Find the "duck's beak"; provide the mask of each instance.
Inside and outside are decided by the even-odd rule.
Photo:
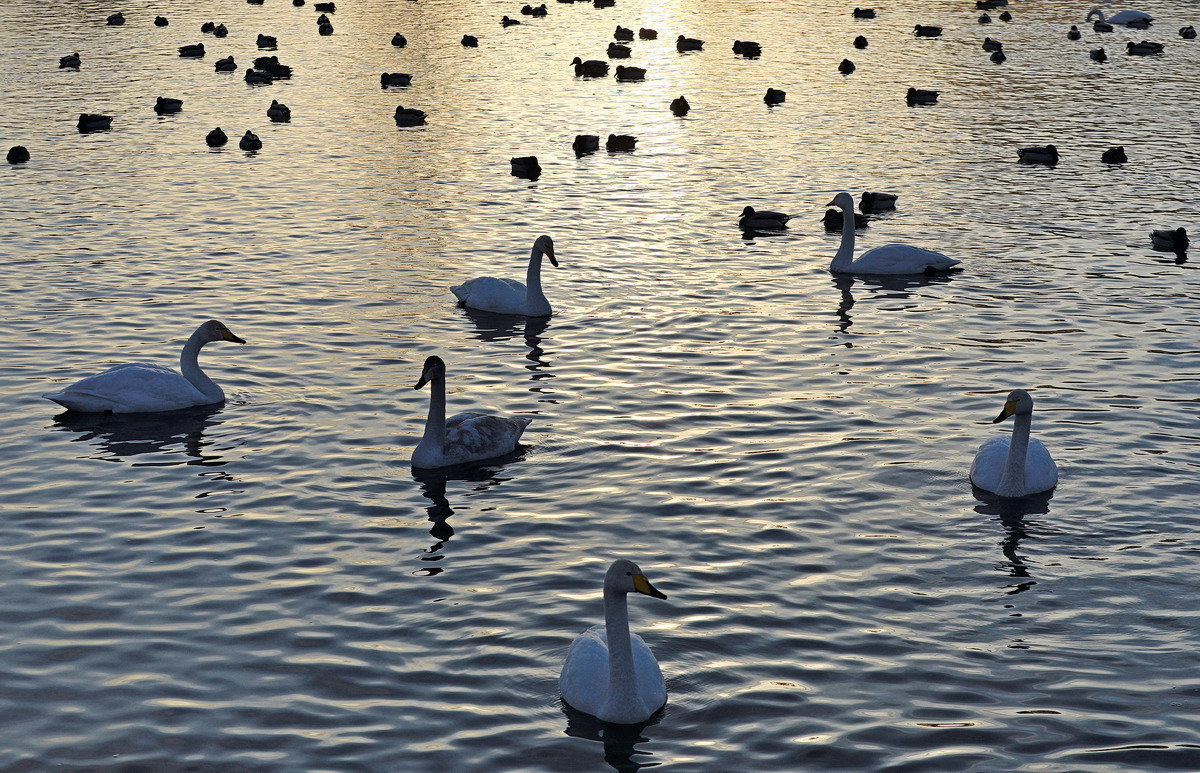
[[[226,328],[222,334],[223,340],[236,343],[245,344],[245,340],[234,334]]]
[[[549,260],[552,265],[557,268],[559,265],[556,259],[554,252],[553,247],[549,247],[543,252]]]
[[[1015,413],[1016,403],[1015,401],[1007,401],[1005,404],[1000,414],[991,423],[999,423]]]
[[[667,599],[667,596],[655,588],[651,584],[647,579],[644,574],[633,574],[632,578],[635,589],[642,594],[661,599]]]

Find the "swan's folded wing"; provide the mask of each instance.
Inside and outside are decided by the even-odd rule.
[[[1028,449],[1027,448],[1025,479],[1028,490],[1032,493],[1037,493],[1050,490],[1056,486],[1058,478],[1057,467],[1050,453],[1040,440],[1030,437]]]
[[[462,302],[471,307],[486,310],[523,307],[526,296],[526,285],[516,280],[485,276],[472,279],[451,288],[452,293]]]
[[[597,625],[586,630],[575,639],[569,650],[560,675],[560,690],[567,703],[577,709],[594,715],[600,711],[607,699],[608,681],[608,651],[605,626]]]
[[[514,450],[517,443],[531,419],[527,417],[513,417],[497,416],[468,412],[463,412],[450,417],[446,423],[446,449],[453,448],[462,452],[466,459],[483,459],[507,454]]]
[[[1007,457],[1011,436],[1006,434],[991,437],[981,445],[973,461],[969,475],[971,482],[980,488],[994,493],[999,487]]]
[[[664,679],[657,661],[649,647],[638,634],[631,634],[632,652],[639,694],[648,711],[654,712],[665,703],[667,698],[667,693]]]
[[[855,260],[850,270],[852,273],[889,274],[894,275],[924,273],[925,269],[944,270],[960,264],[959,260],[951,258],[938,252],[908,245],[892,243],[871,249]]]
[[[162,366],[145,363],[128,363],[115,366],[103,372],[81,380],[56,392],[47,393],[43,396],[73,410],[122,413],[163,411],[189,407],[210,402],[178,372]]]

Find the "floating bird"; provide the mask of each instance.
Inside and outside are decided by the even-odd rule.
[[[210,33],[215,29],[215,23],[211,21],[203,22],[200,27],[200,31],[205,34]]]
[[[19,164],[28,162],[31,156],[28,150],[25,146],[18,145],[10,148],[6,155],[6,161],[10,164]]]
[[[1013,17],[1009,11],[1004,11],[999,14],[998,18],[1004,22],[1011,22]]]
[[[692,38],[688,38],[683,35],[679,35],[676,42],[676,47],[679,52],[694,51],[702,50],[704,41]]]
[[[218,127],[216,127],[206,135],[205,141],[208,146],[213,147],[219,147],[225,145],[228,140],[227,135]]]
[[[277,38],[274,36],[270,36],[263,34],[258,34],[256,41],[256,46],[261,49],[269,49],[277,47]]]
[[[615,0],[593,0],[593,6],[598,9],[604,8],[615,7]]]
[[[259,137],[248,129],[239,141],[239,148],[245,151],[256,151],[262,149],[262,143]]]
[[[1002,49],[1003,45],[1001,41],[991,39],[990,37],[985,37],[982,45],[983,51],[998,51]]]
[[[1128,163],[1128,158],[1123,146],[1118,146],[1109,149],[1103,152],[1101,159],[1103,163],[1117,164]]]
[[[393,87],[406,87],[410,85],[413,75],[406,73],[385,73],[380,76],[381,88]]]
[[[107,25],[112,26],[119,26],[124,25],[126,20],[122,12],[118,12],[107,17],[106,20]]]
[[[1190,242],[1184,226],[1174,229],[1155,230],[1150,233],[1152,245],[1155,249],[1176,252],[1183,252],[1188,249]]]
[[[476,36],[468,35],[464,35],[461,40],[461,45],[465,47],[478,47],[478,39]]]
[[[80,115],[77,124],[78,131],[83,133],[106,130],[110,128],[113,117],[101,114],[87,114],[85,113]]]
[[[543,235],[535,240],[530,254],[525,284],[515,280],[495,278],[488,276],[475,278],[451,288],[452,292],[464,306],[493,313],[542,317],[551,315],[552,308],[541,287],[541,260],[544,255],[554,267],[558,266],[551,237]]]
[[[424,125],[426,121],[426,112],[413,108],[406,108],[401,105],[396,108],[394,115],[394,120],[397,125],[403,127]]]
[[[1086,15],[1085,20],[1091,20],[1092,16],[1096,16],[1099,23],[1122,25],[1129,27],[1145,29],[1153,21],[1153,17],[1147,13],[1135,10],[1121,10],[1107,18],[1101,8],[1094,8]]]
[[[402,33],[397,32],[393,36],[391,40],[391,45],[395,47],[405,47],[407,44],[407,39]]]
[[[522,23],[518,20],[513,19],[505,15],[501,19],[500,23],[502,27],[507,27],[521,24]]]
[[[511,169],[511,175],[535,180],[540,176],[542,169],[536,156],[528,156],[524,157],[514,157],[510,159]]]
[[[1133,55],[1144,56],[1162,54],[1164,50],[1164,45],[1160,43],[1148,41],[1135,42],[1129,41],[1126,46],[1128,55]]]
[[[326,22],[318,25],[318,34],[322,36],[331,36],[334,32],[334,26],[330,23]]]
[[[631,54],[631,48],[614,42],[610,42],[607,48],[607,56],[610,58],[629,58]]]
[[[645,79],[646,72],[645,68],[617,66],[615,72],[615,77],[617,81],[626,82],[641,81]]]
[[[168,26],[169,20],[165,17],[160,15],[155,18],[154,22],[155,26],[159,27],[163,27]]]
[[[909,106],[935,104],[938,100],[939,92],[935,90],[917,89],[909,86],[906,95],[906,101]]]
[[[826,231],[833,232],[840,232],[843,228],[845,224],[845,219],[842,212],[835,209],[827,209],[822,219],[823,225]],[[870,218],[866,215],[856,213],[854,216],[854,228],[859,229],[868,227]]]
[[[184,100],[176,98],[170,98],[159,96],[156,100],[153,110],[160,115],[181,112]]]
[[[978,18],[978,23],[983,24],[988,24],[992,22],[992,17],[985,12],[980,14]]]
[[[223,402],[225,397],[223,390],[201,370],[198,363],[198,355],[205,344],[216,341],[245,342],[219,321],[209,320],[198,327],[185,343],[180,358],[180,372],[155,364],[139,363],[121,364],[59,390],[41,395],[71,410],[85,412],[139,413],[168,411]]]
[[[1079,40],[1081,37],[1081,33],[1076,25],[1071,25],[1071,27],[1067,34],[1067,38],[1070,40]]]
[[[640,28],[638,33],[639,38],[645,40],[652,40],[657,39],[658,35],[656,30],[649,28]]]
[[[281,63],[276,55],[257,57],[254,60],[254,67],[259,70],[267,74],[274,79],[289,79],[292,75],[292,68]]]
[[[59,68],[79,68],[81,64],[81,59],[79,53],[75,51],[75,53],[59,58]]]
[[[228,36],[228,31],[227,27],[223,24],[217,24],[212,31],[213,35],[218,38],[224,38]]]
[[[576,135],[572,147],[577,157],[594,152],[599,150],[599,135]]]
[[[1180,37],[1184,39],[1195,39],[1197,36],[1197,31],[1193,26],[1189,25],[1184,27],[1180,28],[1179,33]]]
[[[621,559],[613,562],[606,573],[603,590],[605,625],[592,626],[577,637],[570,647],[560,675],[560,691],[565,702],[576,709],[592,715],[603,721],[622,724],[640,723],[648,719],[665,704],[667,697],[665,682],[652,652],[641,637],[629,631],[627,595],[634,592],[662,599],[667,597],[651,585],[640,568],[631,561]]]
[[[1103,62],[1107,61],[1107,55],[1104,48],[1090,50],[1089,55],[1092,60],[1103,63]]]
[[[853,46],[857,49],[866,49],[868,46],[868,39],[864,36],[860,35],[855,38],[853,42]]]
[[[281,123],[290,121],[291,115],[291,111],[288,106],[273,99],[266,112],[269,119],[273,122]]]
[[[738,226],[744,230],[782,230],[787,228],[786,224],[792,217],[782,212],[767,210],[756,210],[751,206],[745,206],[738,221]]]
[[[267,73],[256,70],[252,68],[248,68],[245,73],[244,78],[245,82],[252,85],[272,84],[273,78]]]
[[[780,104],[786,101],[786,92],[782,90],[773,88],[768,88],[763,98],[765,103],[769,105],[775,105]]]
[[[233,56],[231,56],[218,60],[215,64],[215,72],[228,72],[237,70],[238,68]]]
[[[632,41],[634,38],[634,33],[632,29],[623,27],[617,24],[613,35],[614,39],[620,41]]]
[[[531,419],[489,415],[472,412],[463,412],[446,419],[445,364],[441,357],[431,356],[425,360],[421,375],[414,388],[420,390],[426,383],[431,385],[430,406],[422,438],[412,453],[411,462],[414,468],[432,469],[469,463],[495,458],[512,452]]]
[[[317,17],[316,23],[319,26],[327,24],[331,24],[328,16],[323,13]]]
[[[854,18],[867,19],[875,18],[876,16],[875,8],[864,8],[854,7],[852,14]]]
[[[1110,33],[1114,31],[1114,25],[1098,20],[1093,23],[1093,31],[1099,33]]]
[[[690,104],[683,95],[682,95],[672,101],[670,105],[671,111],[677,116],[685,116],[690,110]]]
[[[735,54],[748,58],[756,58],[761,56],[762,51],[759,43],[751,41],[743,41],[735,40],[732,49]]]
[[[855,232],[854,200],[849,193],[843,192],[836,196],[829,206],[836,206],[842,210],[843,222],[841,243],[830,265],[830,272],[873,275],[903,275],[926,274],[953,269],[962,262],[934,251],[903,244],[886,244],[863,253],[858,259],[854,260]]]
[[[634,152],[637,141],[637,137],[630,135],[622,135],[610,134],[606,141],[606,150],[610,152]]]
[[[198,44],[190,44],[179,47],[178,51],[180,57],[203,57],[205,53],[204,45],[202,43]]]
[[[1055,145],[1050,144],[1046,146],[1033,146],[1018,149],[1019,161],[1025,163],[1055,165],[1059,160],[1059,153]]]
[[[898,195],[884,192],[868,192],[863,192],[859,202],[859,209],[862,213],[869,214],[895,210]]]
[[[583,61],[578,57],[574,57],[570,64],[574,67],[576,77],[592,78],[607,77],[609,66],[607,62],[600,60],[591,60]]]
[[[914,27],[914,34],[918,37],[939,37],[942,33],[942,28],[937,26],[916,24]]]
[[[856,65],[849,59],[843,59],[838,67],[839,72],[845,75],[853,73],[856,69]]]
[[[1007,58],[1003,50],[997,50],[992,52],[989,58],[992,62],[997,63],[1003,63]]]
[[[545,16],[548,12],[544,3],[536,8],[528,4],[522,6],[520,12],[522,15],[537,16]]]
[[[1021,497],[1050,490],[1057,484],[1057,468],[1049,452],[1039,440],[1030,436],[1033,399],[1024,389],[1010,391],[1000,415],[991,423],[998,423],[1010,416],[1016,416],[1013,434],[993,437],[981,445],[972,463],[969,475],[971,482],[980,488],[1003,497]]]
[[[313,4],[313,9],[316,11],[326,13],[332,13],[336,11],[336,4],[333,2],[318,2]]]
[[[975,6],[977,10],[992,10],[998,7],[1002,7],[1008,5],[1008,0],[977,0]]]

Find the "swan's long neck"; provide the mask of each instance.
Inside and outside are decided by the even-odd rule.
[[[1025,494],[1025,472],[1027,455],[1031,426],[1032,413],[1014,415],[1014,429],[1010,442],[1008,455],[1005,463],[1004,470],[997,493],[1003,496],[1019,496]]]
[[[196,330],[185,344],[180,357],[180,367],[182,375],[207,398],[214,402],[224,401],[225,397],[222,389],[203,372],[198,363],[198,357],[201,349],[207,341],[201,336],[201,331]]]
[[[604,599],[606,632],[609,656],[608,703],[611,707],[634,705],[637,700],[637,688],[633,659],[628,617],[627,594],[611,591],[605,588]]]
[[[434,449],[440,454],[445,446],[446,424],[446,407],[445,384],[444,378],[439,376],[430,380],[430,399],[429,410],[422,441],[420,445],[425,448]]]
[[[530,260],[528,266],[526,284],[527,289],[526,300],[526,307],[531,308],[549,305],[542,288],[541,279],[542,252],[536,247],[531,252]]]
[[[830,270],[835,272],[848,270],[853,262],[855,239],[855,219],[853,209],[843,208],[843,219],[842,236],[840,246],[831,263]]]

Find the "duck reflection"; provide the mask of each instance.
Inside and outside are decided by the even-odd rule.
[[[1016,498],[1000,497],[973,485],[973,495],[981,502],[974,507],[977,513],[997,517],[1004,531],[1004,536],[1000,543],[1001,551],[1005,560],[996,567],[1018,581],[1007,592],[1010,596],[1025,591],[1037,583],[1031,577],[1026,558],[1019,553],[1020,542],[1028,536],[1028,529],[1032,524],[1025,521],[1026,515],[1040,515],[1049,513],[1049,503],[1054,491],[1042,492],[1028,497]]]
[[[877,275],[833,274],[830,282],[839,292],[840,298],[836,312],[838,332],[846,333],[853,323],[850,311],[855,306],[856,300],[851,290],[856,283],[867,289],[875,300],[903,300],[912,298],[916,288],[949,283],[956,274],[902,275],[897,276]]]
[[[229,463],[211,449],[212,441],[204,441],[203,436],[207,427],[222,423],[215,417],[223,407],[222,403],[174,411],[139,414],[84,413],[69,411],[55,416],[53,430],[80,433],[72,442],[83,442],[98,447],[102,452],[97,458],[124,460],[151,454],[170,456],[183,454],[184,458],[173,461],[139,462],[135,466],[159,465],[166,466],[183,464],[206,466],[221,466]]]
[[[437,541],[424,551],[426,555],[422,557],[422,561],[439,562],[444,556],[441,552],[456,530],[447,522],[455,512],[446,496],[447,484],[451,480],[477,483],[466,497],[489,489],[511,479],[500,475],[507,464],[523,460],[525,447],[518,445],[516,450],[509,454],[490,460],[485,464],[463,465],[452,467],[431,469],[411,468],[411,474],[421,487],[421,494],[432,503],[425,508],[431,525],[429,533]],[[441,569],[425,568],[422,573],[428,575],[441,573]]]
[[[634,757],[648,757],[652,752],[637,750],[636,745],[651,740],[643,734],[646,729],[659,723],[665,710],[661,709],[644,722],[630,725],[609,723],[573,708],[563,701],[560,706],[567,719],[566,735],[601,742],[604,747],[604,759],[614,770],[629,773],[648,767],[656,767],[663,763],[646,759],[639,760]]]
[[[525,357],[529,361],[525,366],[532,374],[530,378],[535,382],[534,392],[542,392],[541,388],[535,385],[538,381],[554,378],[554,374],[550,372],[545,350],[542,345],[545,333],[550,325],[550,317],[529,317],[497,314],[461,306],[460,311],[470,319],[475,328],[475,339],[491,343],[508,340],[521,336],[529,350]]]

